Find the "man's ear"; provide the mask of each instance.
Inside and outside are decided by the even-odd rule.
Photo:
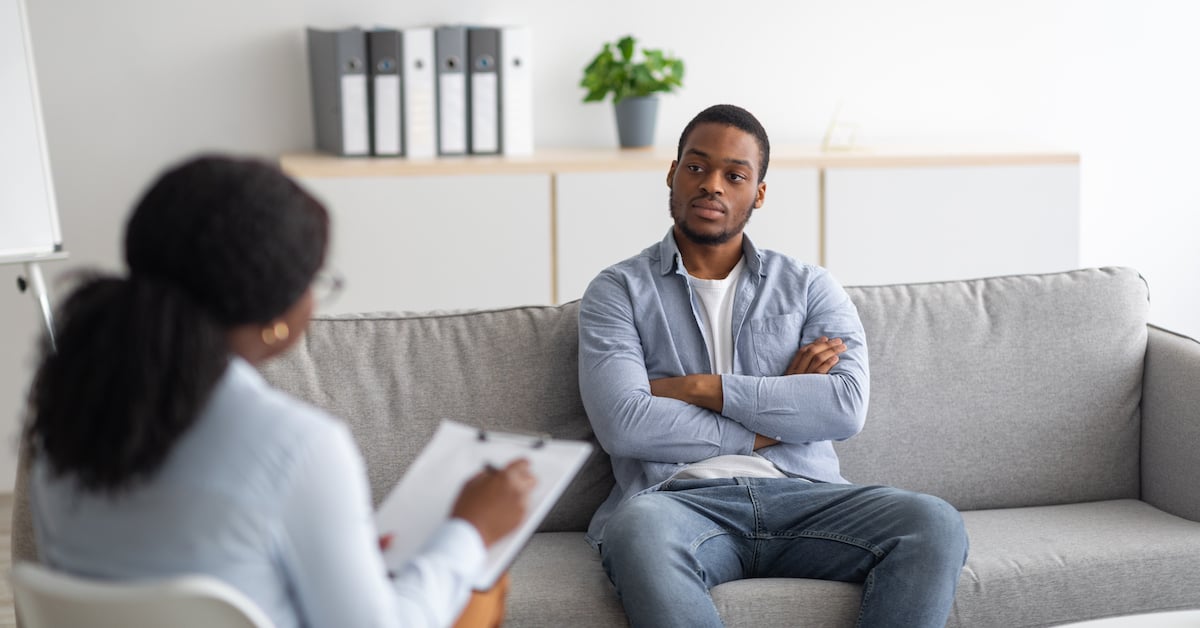
[[[673,181],[677,165],[677,160],[672,160],[670,167],[667,174],[666,183],[669,189],[673,186]]]
[[[755,208],[760,208],[763,204],[765,199],[766,185],[765,181],[761,181],[763,182],[759,182],[757,190],[756,199],[754,205]]]

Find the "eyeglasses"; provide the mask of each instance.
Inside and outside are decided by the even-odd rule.
[[[327,269],[321,271],[316,274],[311,285],[314,300],[321,305],[327,305],[335,300],[344,287],[344,280],[340,273],[331,269]]]

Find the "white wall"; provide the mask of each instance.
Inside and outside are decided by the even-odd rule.
[[[120,269],[120,237],[126,211],[151,177],[169,162],[203,149],[274,155],[311,145],[303,26],[406,25],[462,21],[529,24],[536,30],[536,142],[542,146],[615,144],[611,108],[580,103],[580,71],[603,42],[632,32],[646,44],[680,54],[688,64],[686,88],[661,106],[657,142],[672,145],[689,116],[715,101],[741,104],[760,116],[776,144],[816,144],[836,107],[861,126],[860,141],[868,144],[1041,146],[1080,151],[1084,265],[1124,264],[1140,269],[1151,284],[1153,321],[1200,336],[1200,252],[1190,244],[1200,230],[1200,197],[1189,152],[1200,143],[1200,98],[1194,77],[1200,42],[1187,31],[1200,15],[1193,3],[1162,0],[851,0],[645,2],[630,0],[590,3],[548,0],[462,0],[452,3],[404,3],[379,0],[208,0],[199,3],[180,0],[27,0],[52,164],[69,261],[46,267],[51,279],[81,265]],[[4,288],[0,300],[0,486],[12,485],[17,419],[30,368],[38,319],[30,298]],[[0,286],[12,285],[16,270],[0,269]]]

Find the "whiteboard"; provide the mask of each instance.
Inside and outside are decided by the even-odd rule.
[[[62,242],[47,152],[28,26],[23,0],[0,0],[0,264],[32,260],[62,251]]]

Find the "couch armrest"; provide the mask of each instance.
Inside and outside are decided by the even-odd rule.
[[[1200,522],[1200,406],[1200,343],[1190,338],[1149,325],[1141,406],[1142,421],[1141,490],[1143,500],[1167,512]]]

